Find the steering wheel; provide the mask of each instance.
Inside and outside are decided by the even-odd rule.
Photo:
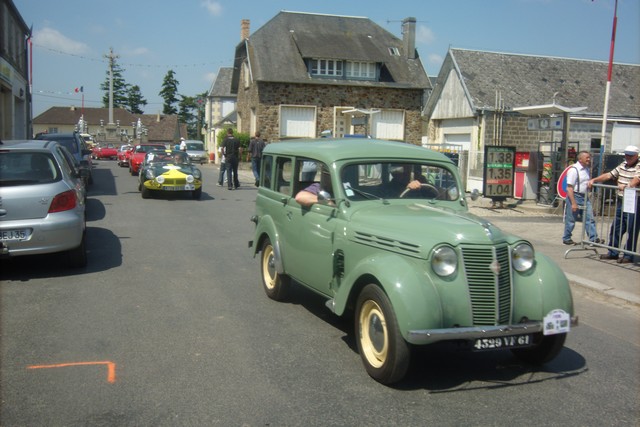
[[[434,194],[433,198],[434,197],[438,197],[440,193],[436,187],[430,184],[426,183],[422,183],[420,184],[420,188],[419,190],[425,189]],[[401,193],[399,197],[402,198],[408,193],[412,191],[416,191],[419,189],[413,189],[407,188]]]

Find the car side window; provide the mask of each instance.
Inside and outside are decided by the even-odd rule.
[[[73,176],[78,174],[73,158],[66,148],[60,146],[55,149],[58,153],[58,157],[60,157],[62,161],[61,162],[61,166],[68,175]]]
[[[277,186],[276,190],[281,193],[288,195],[292,195],[291,188],[292,177],[293,173],[292,160],[289,158],[284,158],[282,157],[277,159],[276,166],[276,174]]]
[[[262,186],[267,188],[271,188],[272,176],[273,157],[269,155],[265,155],[267,156],[263,156],[262,161],[263,166],[263,171],[261,175],[262,181]]]

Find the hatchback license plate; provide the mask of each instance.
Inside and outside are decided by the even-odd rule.
[[[531,335],[527,334],[528,335],[503,336],[499,337],[481,338],[474,341],[473,347],[475,351],[494,350],[504,348],[508,348],[527,347],[533,345],[533,340]]]
[[[0,231],[0,241],[6,242],[15,241],[20,241],[27,240],[30,235],[30,229],[21,229],[19,230],[8,230]]]

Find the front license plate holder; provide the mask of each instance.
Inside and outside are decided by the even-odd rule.
[[[504,336],[481,338],[475,339],[472,343],[472,347],[473,351],[487,351],[503,349],[507,349],[529,347],[534,345],[533,338],[534,337],[531,334]]]

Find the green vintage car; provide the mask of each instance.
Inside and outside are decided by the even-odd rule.
[[[575,322],[571,291],[565,275],[553,261],[535,251],[529,242],[501,231],[487,220],[469,213],[457,168],[445,155],[413,145],[379,140],[324,139],[269,144],[263,152],[261,178],[256,201],[255,234],[249,245],[254,255],[260,254],[260,270],[266,295],[275,300],[283,300],[292,281],[305,286],[327,298],[327,307],[337,315],[353,315],[358,349],[369,376],[384,384],[396,383],[406,375],[413,347],[444,341],[456,341],[474,351],[510,349],[521,360],[536,364],[548,362],[561,351],[571,324]]]

